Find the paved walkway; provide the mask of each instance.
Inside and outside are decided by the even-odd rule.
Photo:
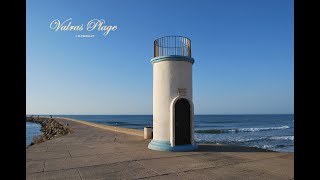
[[[94,179],[202,179],[293,179],[293,153],[263,152],[257,152],[257,148],[251,148],[235,146],[222,146],[206,144],[199,144],[199,149],[194,152],[162,152],[149,150],[147,146],[150,140],[144,140],[140,135],[130,135],[101,128],[65,119],[58,119],[63,123],[68,123],[71,128],[75,130],[75,133],[28,147],[26,155],[26,179],[66,179],[71,180],[75,179],[79,180]]]

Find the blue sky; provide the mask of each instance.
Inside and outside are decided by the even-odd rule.
[[[293,113],[294,105],[294,96],[293,15],[293,0],[287,0],[221,0],[177,1],[130,0],[105,1],[91,0],[78,1],[72,0],[67,1],[59,0],[54,1],[28,0],[26,18],[27,24],[26,61],[27,65],[26,84],[26,114],[152,114],[152,65],[149,60],[153,57],[153,42],[156,38],[167,35],[182,35],[190,38],[192,42],[192,55],[195,60],[193,67],[193,99],[195,107],[195,114],[270,114]],[[104,19],[107,25],[117,25],[117,29],[104,36],[98,31],[88,32],[84,30],[80,32],[70,31],[55,31],[50,28],[50,23],[56,19],[63,21],[72,17],[72,25],[86,24],[92,19]],[[77,34],[94,34],[95,38],[76,38]]]

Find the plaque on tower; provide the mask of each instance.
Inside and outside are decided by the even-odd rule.
[[[178,96],[186,96],[187,92],[186,88],[178,88]]]

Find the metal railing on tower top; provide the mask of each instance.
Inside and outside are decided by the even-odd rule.
[[[185,56],[189,58],[191,58],[191,41],[189,38],[181,36],[165,36],[160,38],[159,38],[154,41],[154,57],[165,56],[175,55],[178,56]]]

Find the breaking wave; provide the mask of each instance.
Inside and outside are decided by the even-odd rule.
[[[291,127],[287,126],[280,126],[278,127],[274,127],[258,128],[247,128],[231,129],[217,129],[201,130],[195,130],[196,133],[211,134],[219,134],[224,133],[241,132],[253,132],[264,131],[277,130],[288,129]]]

